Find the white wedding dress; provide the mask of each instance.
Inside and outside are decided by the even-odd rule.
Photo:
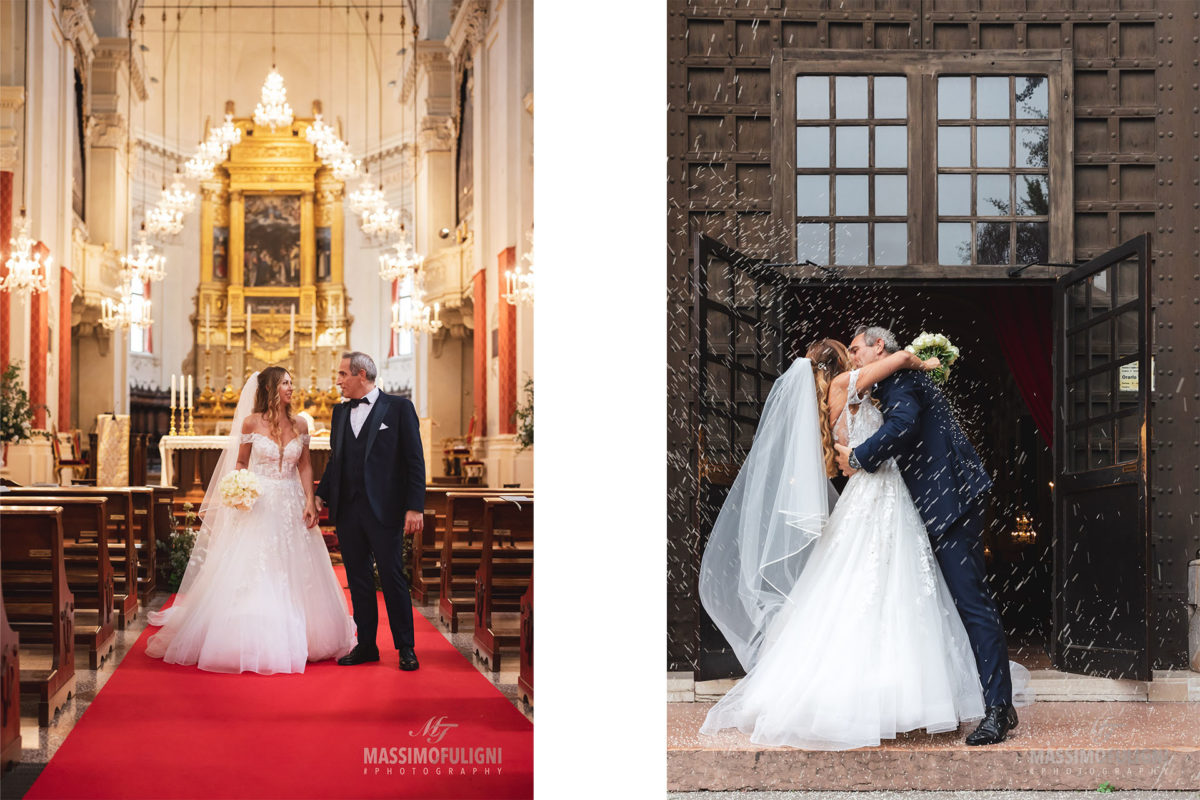
[[[306,528],[303,521],[305,499],[296,464],[309,445],[309,435],[295,437],[282,448],[266,434],[242,434],[239,442],[252,444],[248,467],[258,478],[261,493],[249,512],[221,509],[210,528],[202,564],[190,563],[188,570],[198,569],[189,587],[166,612],[149,615],[151,624],[164,626],[148,640],[147,654],[172,663],[185,664],[216,672],[303,673],[306,662],[340,657],[353,647],[354,625],[318,527]]]
[[[934,556],[926,530],[895,461],[890,460],[874,473],[860,471],[850,477],[787,597],[769,623],[748,673],[710,710],[700,732],[711,734],[725,728],[738,728],[757,744],[821,750],[841,750],[877,745],[901,732],[922,729],[932,733],[956,730],[960,722],[981,718],[986,710],[970,641]],[[866,396],[856,395],[856,373],[851,373],[848,400],[834,429],[838,440],[857,447],[882,425],[882,415]],[[1014,685],[1027,681],[1028,672],[1015,664]]]

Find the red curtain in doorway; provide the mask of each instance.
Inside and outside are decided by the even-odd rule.
[[[1037,429],[1049,447],[1053,447],[1052,324],[1052,291],[1039,288],[1016,287],[997,294],[997,302],[988,303],[993,323],[1008,365],[1015,379],[1023,399],[1030,411]]]

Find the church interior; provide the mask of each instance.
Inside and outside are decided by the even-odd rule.
[[[138,779],[146,796],[163,796],[155,774],[215,796],[388,795],[522,797],[532,792],[533,336],[533,3],[469,0],[4,0],[0,17],[0,371],[4,372],[1,463],[4,796],[106,796],[107,770],[130,771],[136,742],[155,742],[154,767]],[[404,559],[422,661],[413,689],[394,665],[356,684],[323,663],[296,677],[216,675],[145,659],[146,614],[168,602],[186,564],[197,510],[227,440],[241,387],[254,372],[281,365],[292,377],[291,412],[308,421],[315,480],[328,462],[339,363],[349,350],[373,356],[379,390],[413,402],[427,480],[423,532],[404,536]],[[441,715],[456,746],[504,750],[503,768],[456,764],[437,773],[364,756],[364,746],[397,745]],[[320,524],[334,567],[345,586],[335,526],[326,516]],[[235,735],[221,719],[236,709],[248,719]],[[330,760],[351,784],[325,787],[330,777]],[[319,710],[302,721],[288,716],[300,703]],[[221,743],[207,757],[195,752],[197,739]],[[320,729],[347,726],[333,747]],[[258,745],[277,729],[286,743]]]

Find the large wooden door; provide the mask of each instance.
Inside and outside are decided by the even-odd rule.
[[[749,257],[699,234],[694,241],[694,290],[693,343],[696,390],[691,422],[695,437],[697,487],[695,517],[701,553],[728,491],[753,442],[754,432],[772,384],[786,367],[785,308],[789,295],[781,276],[760,259]],[[701,680],[741,674],[740,664],[714,624],[701,607],[696,677]]]
[[[1055,526],[1052,660],[1057,668],[1069,672],[1116,678],[1150,679],[1148,608],[1149,589],[1148,398],[1153,378],[1149,353],[1151,338],[1148,284],[1149,234],[1135,238],[1076,269],[1058,281],[1055,292]]]

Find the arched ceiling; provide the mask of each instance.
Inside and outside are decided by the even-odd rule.
[[[321,99],[326,121],[341,122],[342,134],[357,157],[379,149],[380,131],[379,107],[382,99],[382,141],[393,143],[412,134],[414,110],[411,104],[399,106],[401,71],[412,42],[411,17],[405,0],[281,0],[274,19],[275,63],[285,82],[288,100],[296,117],[311,117],[313,100]],[[143,109],[133,109],[134,130],[185,154],[192,153],[204,134],[204,121],[220,122],[227,100],[234,100],[236,117],[251,117],[272,62],[272,8],[269,0],[217,0],[211,3],[150,1],[137,4],[133,12],[133,36],[142,53],[148,77],[149,99]],[[407,26],[401,29],[402,12]]]

